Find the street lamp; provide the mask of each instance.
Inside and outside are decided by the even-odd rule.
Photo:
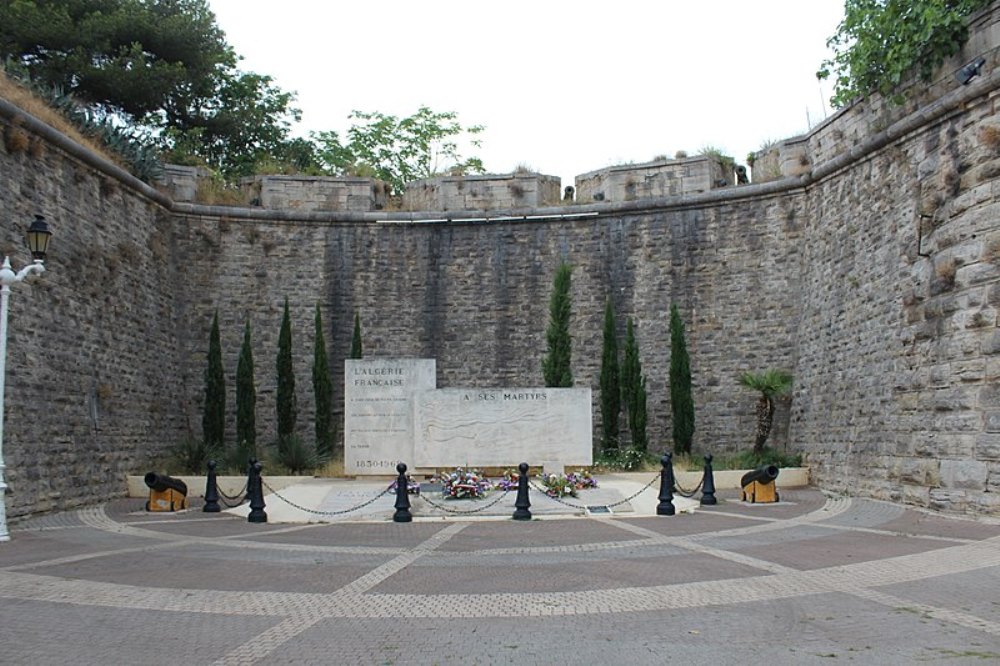
[[[15,273],[11,268],[9,257],[5,257],[3,264],[0,268],[0,542],[9,541],[10,537],[7,526],[5,501],[6,485],[4,478],[5,465],[3,458],[3,429],[7,327],[8,302],[12,284],[23,281],[30,273],[41,273],[45,271],[43,263],[51,233],[43,216],[37,214],[26,234],[26,241],[35,262]]]

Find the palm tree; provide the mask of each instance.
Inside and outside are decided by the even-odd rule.
[[[781,397],[789,394],[791,390],[793,381],[791,373],[781,370],[771,369],[757,373],[746,372],[740,375],[739,383],[743,386],[761,393],[756,409],[757,421],[755,444],[753,449],[756,454],[761,452],[772,428],[774,409],[774,398]]]

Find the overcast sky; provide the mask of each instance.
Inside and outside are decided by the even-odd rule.
[[[597,2],[551,0],[488,2],[439,0],[359,2],[322,2],[314,0],[208,0],[228,41],[244,59],[240,68],[273,76],[280,88],[296,92],[302,119],[294,134],[330,129],[346,131],[352,109],[407,116],[424,104],[436,111],[456,111],[463,125],[485,124],[480,155],[488,172],[505,173],[522,164],[573,185],[574,176],[613,164],[647,161],[658,155],[716,147],[743,163],[747,153],[768,141],[799,135],[829,114],[830,83],[817,81],[814,74],[828,54],[826,42],[843,16],[843,0],[662,0]]]

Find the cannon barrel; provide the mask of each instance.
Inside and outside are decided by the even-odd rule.
[[[742,476],[740,484],[742,488],[753,482],[766,483],[774,481],[777,477],[779,473],[779,468],[774,465],[766,465],[748,472]]]
[[[162,492],[171,489],[185,496],[187,495],[187,485],[182,481],[164,474],[163,475],[153,472],[149,472],[144,477],[145,484],[151,489],[158,492]]]

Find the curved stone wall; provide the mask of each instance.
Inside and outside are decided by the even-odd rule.
[[[211,316],[218,309],[231,406],[244,322],[253,326],[261,442],[274,438],[274,362],[283,300],[290,299],[302,436],[311,440],[311,372],[314,307],[321,305],[338,398],[355,311],[361,316],[366,355],[435,357],[439,386],[538,386],[552,276],[560,260],[574,264],[574,375],[583,386],[597,387],[604,301],[612,295],[621,324],[633,316],[648,384],[651,440],[657,449],[670,443],[667,313],[676,301],[687,324],[696,396],[696,448],[718,452],[752,444],[754,397],[735,383],[740,371],[785,366],[797,379],[792,401],[781,405],[774,444],[806,453],[819,484],[832,489],[949,509],[995,513],[1000,474],[1000,224],[1000,120],[993,105],[1000,83],[994,42],[982,41],[997,30],[996,10],[978,16],[970,47],[907,107],[884,109],[877,100],[849,108],[795,142],[809,168],[799,176],[691,196],[536,209],[528,217],[427,213],[335,213],[202,206],[171,201],[0,100],[0,123],[6,131],[15,124],[37,139],[34,150],[0,150],[0,203],[9,221],[0,239],[22,264],[17,223],[45,213],[57,232],[47,274],[15,289],[12,301],[5,449],[11,515],[70,506],[121,492],[125,472],[140,472],[167,447],[199,431],[204,367]],[[950,72],[981,52],[988,58],[983,76],[960,88]]]

